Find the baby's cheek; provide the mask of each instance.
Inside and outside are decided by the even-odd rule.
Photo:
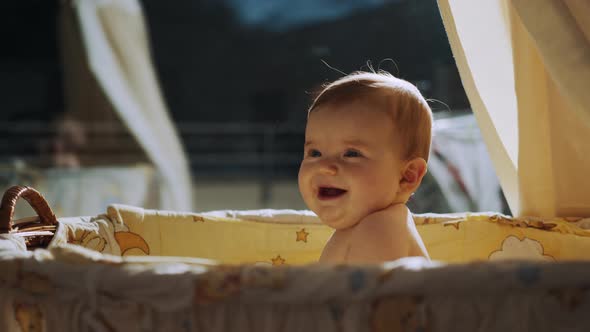
[[[309,179],[306,175],[305,172],[300,171],[298,178],[298,188],[301,196],[308,207],[311,208],[309,205],[311,197],[313,196],[310,183],[309,184]]]
[[[360,184],[359,184],[362,189],[366,192],[370,193],[371,192],[381,191],[385,186],[384,179],[379,177],[375,172],[367,172],[363,176],[359,178]]]
[[[305,180],[307,177],[307,168],[306,166],[302,164],[300,167],[298,175],[298,182],[299,190],[302,194],[305,188]]]
[[[389,205],[395,196],[396,187],[394,183],[388,179],[383,177],[372,176],[366,178],[363,187],[364,194],[368,210],[369,213],[383,208]]]

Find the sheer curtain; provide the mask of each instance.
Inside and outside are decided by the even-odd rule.
[[[161,209],[192,210],[192,185],[187,160],[173,123],[170,118],[162,97],[151,60],[147,31],[141,6],[137,0],[75,0],[64,1],[61,18],[63,51],[74,55],[62,57],[72,62],[77,62],[80,69],[80,62],[89,69],[91,78],[85,77],[81,70],[68,70],[68,66],[74,67],[76,64],[72,63],[64,63],[66,79],[72,89],[78,89],[77,84],[94,84],[102,93],[87,92],[81,93],[99,103],[109,103],[145,152],[160,174],[162,195]],[[96,94],[105,96],[108,101],[100,101]],[[81,96],[69,96],[74,100]]]
[[[590,176],[586,173],[590,168],[590,83],[590,2],[583,0],[499,0],[481,1],[459,0],[438,0],[439,7],[462,80],[508,202],[514,215],[553,216],[590,216]]]

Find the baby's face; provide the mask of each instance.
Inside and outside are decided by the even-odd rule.
[[[403,164],[399,157],[399,144],[396,144],[396,139],[391,118],[384,112],[366,109],[370,106],[359,103],[353,103],[344,105],[330,105],[322,106],[312,112],[308,119],[306,130],[306,141],[304,149],[304,158],[301,164],[299,174],[299,188],[306,205],[318,215],[322,222],[335,229],[344,229],[355,225],[363,218],[373,212],[383,209],[396,202]]]

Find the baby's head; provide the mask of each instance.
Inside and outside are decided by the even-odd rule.
[[[344,77],[326,86],[316,98],[309,109],[304,154],[299,173],[299,186],[302,196],[308,207],[316,213],[325,224],[337,229],[351,227],[368,215],[396,203],[405,203],[418,187],[425,173],[431,142],[432,113],[427,103],[415,86],[408,82],[394,77],[387,73],[357,72]]]

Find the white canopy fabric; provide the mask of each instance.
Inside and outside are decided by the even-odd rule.
[[[192,205],[192,185],[187,160],[173,123],[170,118],[162,97],[150,57],[149,43],[141,6],[137,0],[74,0],[67,4],[75,12],[85,55],[88,66],[98,84],[114,109],[156,167],[161,177],[162,195],[164,199],[160,208],[191,211]]]
[[[583,0],[498,0],[482,1],[460,0],[438,0],[439,7],[455,59],[466,91],[513,215],[549,216],[590,216],[590,141],[590,2]]]

